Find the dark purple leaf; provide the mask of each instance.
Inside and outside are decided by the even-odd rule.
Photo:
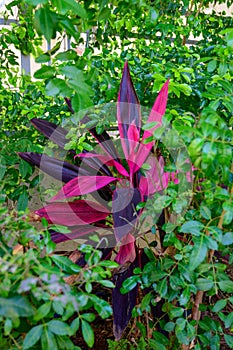
[[[74,240],[81,237],[85,236],[87,234],[91,233],[95,233],[98,228],[99,227],[97,227],[90,225],[80,225],[80,226],[70,229],[72,230],[68,233],[63,233],[57,232],[53,230],[50,230],[50,233],[52,241],[58,244],[59,243],[64,242],[68,240]]]
[[[127,61],[124,66],[123,74],[120,86],[118,97],[117,110],[117,114],[118,126],[120,134],[122,146],[125,155],[127,160],[129,155],[132,151],[133,143],[130,144],[129,139],[133,135],[133,139],[135,142],[139,142],[141,123],[141,117],[139,101],[136,94],[130,75],[129,67]],[[137,130],[137,134],[134,129],[133,134],[129,135],[128,131],[131,125],[134,125]]]
[[[23,159],[29,163],[37,167],[44,172],[53,177],[61,181],[66,183],[73,179],[79,175],[84,176],[88,176],[92,174],[85,169],[76,166],[64,161],[53,158],[43,154],[39,154],[31,152],[21,152],[17,154]]]
[[[78,176],[70,181],[65,185],[63,187],[52,199],[52,201],[56,201],[71,197],[74,197],[84,195],[89,193],[94,192],[106,186],[112,182],[114,182],[118,180],[117,178],[106,176]]]
[[[74,114],[74,111],[72,107],[71,100],[69,98],[65,98],[65,101],[71,113]]]
[[[134,188],[129,188],[117,188],[114,192],[113,196],[112,207],[114,226],[114,230],[115,236],[118,241],[122,240],[127,234],[133,232],[138,217],[136,209],[137,204],[142,201],[141,194],[138,189]]]
[[[109,210],[105,207],[97,203],[91,201],[85,200],[79,200],[72,202],[61,202],[49,204],[42,208],[34,212],[41,217],[45,217],[49,223],[67,226],[84,225],[97,222],[106,218],[109,214]]]
[[[39,118],[34,118],[30,120],[30,121],[37,130],[39,131],[47,138],[51,141],[58,145],[59,147],[64,148],[65,144],[69,141],[66,137],[67,133],[69,132],[65,129],[55,124]]]
[[[133,309],[136,304],[137,292],[137,286],[130,291],[126,294],[121,294],[120,290],[122,286],[122,284],[125,280],[133,275],[133,271],[138,265],[138,259],[136,258],[134,262],[129,265],[123,272],[118,273],[113,276],[113,282],[115,283],[115,287],[112,292],[113,317],[113,330],[116,340],[120,339],[126,326],[127,326],[132,314]]]

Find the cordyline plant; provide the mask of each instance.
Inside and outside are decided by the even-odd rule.
[[[97,231],[105,232],[109,240],[107,248],[103,249],[103,258],[109,258],[116,244],[121,246],[114,260],[122,266],[114,277],[115,286],[112,297],[114,320],[114,332],[116,339],[120,338],[131,317],[132,310],[136,303],[137,287],[124,295],[119,292],[124,280],[133,274],[134,267],[141,266],[140,252],[136,244],[136,237],[141,233],[140,216],[144,210],[143,205],[153,194],[166,188],[170,180],[177,181],[174,174],[164,172],[164,160],[162,156],[157,156],[151,152],[155,142],[150,137],[155,129],[161,125],[167,102],[169,80],[164,84],[154,104],[148,119],[147,123],[152,123],[152,128],[143,132],[141,128],[141,115],[139,101],[132,83],[127,62],[125,64],[119,92],[117,106],[117,120],[123,155],[122,160],[113,142],[106,130],[99,135],[94,127],[89,130],[102,149],[103,153],[90,152],[86,151],[78,155],[72,150],[77,166],[64,161],[52,158],[44,154],[30,153],[19,153],[20,157],[31,164],[36,166],[46,173],[65,183],[61,190],[52,198],[48,204],[35,212],[40,217],[46,218],[49,224],[65,225],[69,227],[71,233],[65,234],[51,231],[51,236],[54,242],[58,243],[78,238]],[[63,148],[67,142],[66,136],[68,131],[54,124],[41,119],[31,119],[31,123],[48,138],[59,146]],[[145,161],[149,166],[146,172],[141,169]],[[89,194],[93,196],[93,201],[86,198]],[[72,111],[71,103],[67,99],[68,105]],[[84,122],[89,119],[86,115]]]

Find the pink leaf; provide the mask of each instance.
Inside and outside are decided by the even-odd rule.
[[[117,178],[106,176],[78,176],[70,181],[62,187],[62,189],[50,200],[52,201],[56,201],[71,197],[79,196],[93,192],[104,187],[110,183],[118,180],[117,179]]]
[[[167,80],[161,89],[157,97],[153,106],[149,117],[146,123],[155,122],[159,123],[150,130],[146,130],[143,135],[142,140],[142,141],[149,137],[153,134],[153,131],[162,125],[162,118],[165,113],[166,109],[168,94],[168,90],[169,80]],[[149,150],[151,149],[154,143],[153,141],[145,145]]]
[[[116,262],[122,265],[126,263],[127,262],[132,262],[134,261],[136,257],[135,244],[135,237],[130,234],[128,234],[128,235],[124,237],[121,243],[123,243],[122,244],[118,253],[115,259]]]
[[[72,202],[61,202],[53,203],[49,204],[35,212],[38,215],[47,219],[48,222],[60,225],[70,226],[90,224],[104,219],[109,215],[109,210],[105,207],[97,203],[91,201],[83,200],[79,200]]]

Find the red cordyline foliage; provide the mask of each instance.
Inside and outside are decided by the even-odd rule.
[[[74,151],[70,150],[79,166],[44,155],[30,152],[18,154],[21,158],[38,167],[44,172],[65,183],[61,190],[52,198],[49,204],[37,210],[36,214],[47,219],[49,223],[68,226],[70,230],[70,234],[64,234],[57,232],[51,232],[51,236],[54,242],[59,243],[69,239],[76,239],[97,231],[105,232],[109,240],[109,246],[113,247],[120,242],[120,247],[115,259],[120,264],[128,264],[127,268],[115,280],[116,287],[113,292],[114,332],[117,339],[119,339],[131,316],[132,309],[136,302],[137,287],[124,296],[120,292],[120,288],[124,280],[132,274],[133,270],[138,264],[138,254],[135,242],[135,236],[139,234],[140,227],[138,223],[144,206],[138,206],[139,203],[144,202],[156,192],[166,188],[171,177],[171,173],[164,172],[164,160],[162,156],[156,157],[151,151],[154,145],[154,140],[145,142],[162,123],[162,118],[165,112],[167,101],[169,80],[165,83],[160,91],[149,116],[147,123],[158,122],[153,128],[142,133],[140,104],[133,86],[127,61],[124,68],[118,96],[117,109],[117,119],[120,138],[124,157],[121,157],[109,135],[105,130],[102,134],[98,134],[95,128],[89,130],[102,149],[104,153],[86,152],[76,155]],[[59,146],[63,148],[67,142],[67,131],[59,126],[41,119],[31,119],[31,123],[48,138]],[[84,196],[91,193],[95,200],[69,198]],[[112,249],[108,248],[102,251],[104,259],[110,256]],[[146,161],[150,166],[146,173],[140,169]],[[71,110],[70,102],[66,100]]]

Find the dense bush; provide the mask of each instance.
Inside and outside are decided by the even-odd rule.
[[[179,195],[177,184],[170,183],[166,191],[153,197],[148,215],[152,218],[151,231],[154,238],[150,243],[145,235],[146,247],[138,249],[142,264],[138,266],[128,262],[125,268],[132,276],[123,282],[121,291],[128,299],[139,285],[138,304],[132,313],[137,327],[118,342],[109,339],[109,349],[127,348],[136,349],[224,349],[232,348],[233,302],[231,295],[233,288],[231,265],[233,261],[232,204],[232,116],[233,104],[232,89],[233,69],[232,59],[233,49],[233,19],[229,14],[205,10],[215,2],[207,1],[111,1],[45,1],[13,1],[8,7],[18,6],[20,27],[15,26],[13,32],[4,32],[8,40],[25,53],[34,51],[41,66],[34,78],[42,80],[42,84],[23,78],[23,82],[12,73],[15,69],[15,58],[1,40],[4,81],[9,74],[11,86],[19,90],[12,90],[2,83],[0,96],[2,101],[1,134],[5,144],[2,152],[1,171],[6,199],[19,200],[18,208],[23,209],[27,206],[28,188],[35,186],[37,180],[31,178],[32,170],[22,159],[18,171],[16,151],[42,152],[44,141],[29,125],[28,121],[33,117],[41,117],[57,124],[61,123],[70,128],[68,148],[89,151],[94,144],[88,133],[77,145],[77,133],[83,133],[80,122],[86,108],[116,101],[122,68],[125,60],[129,62],[136,92],[142,105],[151,107],[163,83],[170,78],[168,104],[163,127],[155,130],[151,139],[158,145],[156,152],[163,155],[166,160],[166,171],[173,172],[177,166],[168,153],[169,143],[173,138],[166,137],[166,122],[171,124],[170,135],[176,135],[185,145],[194,168],[194,178],[190,203]],[[63,288],[67,288],[52,256],[47,256],[51,251],[49,233],[36,240],[38,248],[44,246],[47,251],[46,260],[40,260],[42,270],[52,265]],[[32,254],[39,259],[40,253],[35,249],[29,249],[23,256],[11,255],[6,247],[3,255],[5,267],[12,261],[20,268],[15,261],[25,264]],[[12,319],[2,319],[5,326],[4,342],[24,341],[18,339],[22,333],[14,335],[21,323],[12,323]],[[116,120],[102,117],[93,121],[99,136],[108,128],[116,129]],[[48,51],[42,53],[38,48],[42,36],[49,40],[57,38],[56,44]],[[58,321],[66,321],[65,314],[57,312],[51,305],[45,317],[46,326],[51,322],[55,311],[59,316]],[[58,52],[64,34],[70,38],[71,46],[66,52]],[[76,48],[84,42],[81,32],[85,32],[85,50],[82,56],[77,55]],[[25,222],[20,221],[26,234],[22,244],[36,237],[35,233],[28,236]],[[74,113],[69,112],[63,101],[64,97],[70,99]],[[29,328],[36,328],[37,320],[28,314]],[[161,223],[155,219],[162,209],[165,214]],[[29,45],[21,47],[20,35],[27,39]],[[87,332],[91,338],[85,341],[92,347],[92,332],[88,327]],[[60,336],[55,333],[57,346],[62,349]],[[10,271],[5,280],[7,285],[14,277]],[[34,290],[25,296],[31,304]],[[180,217],[175,224],[171,218],[174,214]],[[30,270],[33,278],[39,278],[38,273]],[[37,328],[38,341],[43,328]],[[48,303],[36,300],[37,306]],[[26,8],[28,21],[22,16]],[[67,341],[71,331],[63,334]],[[5,294],[4,298],[11,300],[11,295]],[[16,275],[20,282],[23,277]],[[11,227],[11,232],[19,229]],[[98,259],[97,267],[102,266]],[[176,153],[178,148],[172,144]]]

